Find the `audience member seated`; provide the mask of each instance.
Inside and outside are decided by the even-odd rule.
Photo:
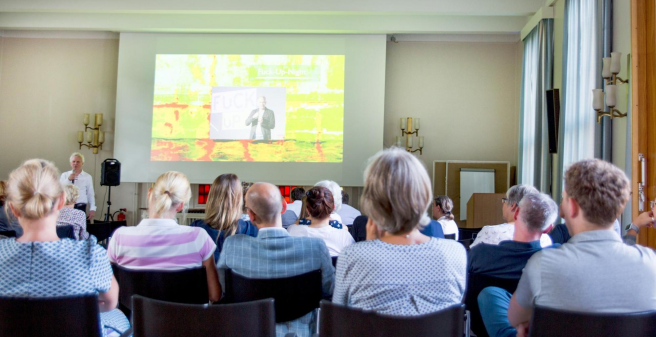
[[[484,300],[509,303],[508,318],[510,326],[519,328],[520,334],[528,331],[528,325],[534,305],[563,310],[593,313],[624,313],[656,310],[656,254],[649,248],[625,245],[620,236],[612,230],[614,220],[619,217],[630,196],[631,190],[628,178],[620,169],[607,162],[599,160],[585,160],[574,164],[566,172],[561,211],[572,237],[569,241],[558,248],[543,250],[534,254],[526,265],[516,291],[512,298],[506,293],[495,291],[495,288],[486,288],[479,297],[479,304],[483,295],[489,290]]]
[[[86,229],[86,214],[82,211],[74,208],[79,192],[77,186],[71,184],[67,184],[62,187],[65,193],[65,205],[61,210],[57,222],[57,226],[65,226],[69,225],[72,226],[75,239],[89,239],[89,234]]]
[[[56,232],[56,222],[60,211],[65,205],[65,196],[58,179],[59,173],[52,163],[44,160],[34,159],[26,162],[10,174],[7,186],[7,205],[24,230],[23,235],[17,239],[13,238],[0,240],[0,297],[20,297],[27,298],[75,296],[98,293],[100,316],[104,335],[119,334],[128,329],[130,325],[126,317],[116,308],[118,301],[118,285],[115,279],[105,250],[97,244],[95,238],[84,240],[59,239]],[[53,332],[59,327],[53,326]]]
[[[234,174],[222,174],[215,179],[210,189],[206,205],[204,220],[199,219],[190,224],[194,227],[200,227],[204,229],[216,245],[216,249],[214,252],[214,261],[217,263],[226,237],[235,234],[246,234],[254,237],[257,236],[257,228],[248,221],[241,220],[241,214],[243,207],[243,200],[242,185],[238,177]]]
[[[468,272],[499,278],[506,278],[519,279],[522,274],[522,270],[531,256],[542,249],[540,242],[541,234],[552,226],[558,215],[558,206],[548,195],[541,193],[531,193],[524,196],[515,209],[513,240],[502,241],[497,245],[483,243],[471,249],[468,256]],[[561,246],[557,243],[556,247]]]
[[[332,192],[334,201],[335,207],[333,211],[330,216],[330,225],[336,228],[341,229],[348,231],[348,229],[344,224],[342,219],[338,213],[341,209],[342,205],[342,198],[341,189],[339,185],[335,182],[330,180],[324,180],[316,183],[315,186],[320,186],[328,188]]]
[[[297,187],[291,190],[290,197],[291,203],[287,205],[287,212],[290,211],[294,212],[297,218],[300,218],[302,206],[302,199],[305,195],[306,191],[301,187]]]
[[[499,242],[513,239],[514,228],[514,216],[518,202],[527,194],[540,192],[532,186],[524,185],[517,185],[512,187],[507,191],[506,198],[502,199],[502,211],[504,219],[508,222],[506,224],[485,226],[477,235],[470,247],[472,248],[481,243],[498,244]],[[551,238],[547,234],[543,234],[540,239],[542,247],[552,246]]]
[[[158,270],[179,270],[204,266],[206,270],[209,299],[213,301],[219,301],[221,292],[213,256],[216,245],[204,229],[196,227],[178,225],[175,219],[177,213],[185,210],[191,197],[191,191],[189,182],[186,176],[180,172],[170,171],[159,176],[154,185],[148,192],[148,219],[144,219],[135,227],[120,227],[114,233],[108,245],[108,254],[110,261],[129,269]]]
[[[284,228],[286,229],[290,226],[295,224],[299,219],[294,211],[287,210],[282,214],[281,219],[283,227]]]
[[[354,244],[354,240],[348,231],[339,230],[329,225],[329,217],[334,208],[334,203],[332,193],[326,187],[315,186],[307,192],[307,212],[312,223],[308,226],[300,225],[293,225],[288,228],[288,231],[291,236],[304,237],[313,237],[322,239],[328,248],[331,257],[338,256],[344,247]]]
[[[334,279],[334,270],[328,250],[322,239],[309,237],[293,237],[282,227],[281,218],[281,213],[286,210],[286,205],[278,188],[272,184],[264,183],[256,183],[248,190],[245,201],[248,214],[251,220],[259,229],[257,238],[244,235],[236,235],[228,237],[224,244],[224,250],[217,265],[222,286],[225,285],[225,270],[230,269],[234,272],[245,277],[262,279],[291,277],[320,269],[322,273],[322,288],[324,296],[329,296],[333,293]],[[316,315],[314,310],[300,318],[290,322],[278,323],[276,327],[277,336],[284,336],[288,333],[294,333],[302,337],[311,335],[316,325]]]
[[[431,238],[420,233],[419,228],[430,222],[426,211],[432,201],[432,186],[425,168],[416,157],[402,149],[392,148],[380,152],[372,159],[365,171],[365,184],[361,202],[363,212],[368,215],[367,240],[345,248],[338,259],[335,292],[333,298],[333,303],[375,311],[381,314],[409,316],[431,313],[462,302],[466,278],[466,253],[464,247],[456,241]]]
[[[16,236],[19,237],[22,235],[22,229],[19,224],[18,221],[5,206],[5,201],[7,197],[7,181],[0,181],[0,231],[12,231],[16,232]]]
[[[445,237],[443,231],[442,225],[438,222],[434,220],[429,220],[429,222],[427,225],[420,229],[420,233],[426,236],[444,239]]]
[[[432,210],[433,216],[440,224],[442,227],[444,235],[455,235],[455,240],[459,240],[459,229],[455,221],[452,212],[453,207],[453,203],[451,199],[446,195],[442,195],[434,199]]]
[[[341,191],[342,199],[342,204],[341,208],[338,213],[342,220],[343,224],[348,226],[352,225],[356,217],[360,216],[361,212],[348,204],[349,202],[349,195],[343,190]]]
[[[554,227],[548,234],[554,244],[557,243],[562,244],[568,242],[571,237],[567,228],[566,224],[559,224],[554,226]],[[621,226],[618,220],[616,219],[613,226],[613,229],[618,235],[622,236]],[[628,240],[627,244],[631,244],[630,235]],[[632,242],[635,244],[635,241]]]
[[[242,199],[242,203],[245,205],[245,202],[243,201],[247,192],[248,188],[253,185],[253,183],[247,182],[242,182],[242,190],[243,194]],[[241,220],[246,221],[250,221],[245,207],[246,206],[243,206],[242,211]]]

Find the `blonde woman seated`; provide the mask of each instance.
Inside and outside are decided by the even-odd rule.
[[[65,203],[62,187],[58,180],[59,172],[50,162],[39,159],[27,161],[9,175],[7,205],[22,227],[25,233],[19,238],[0,239],[0,296],[25,298],[74,296],[90,294],[98,294],[100,315],[104,335],[123,333],[130,325],[126,317],[117,308],[119,288],[114,276],[105,250],[93,238],[86,240],[59,239],[56,232],[56,222],[59,214]],[[33,314],[48,314],[45,312]]]
[[[364,189],[361,201],[363,212],[369,216],[367,227],[367,241],[360,242],[345,248],[340,255],[337,264],[336,284],[333,299],[334,303],[370,310],[383,314],[409,316],[431,313],[462,302],[466,279],[466,253],[464,247],[456,241],[433,238],[421,234],[419,230],[430,221],[426,212],[432,200],[431,184],[425,169],[417,158],[402,149],[394,148],[377,153],[366,168]]]
[[[189,182],[186,176],[179,172],[171,171],[165,173],[159,177],[152,188],[148,192],[148,219],[143,219],[136,227],[121,227],[115,231],[108,245],[108,255],[111,262],[130,269],[163,270],[180,270],[204,266],[206,270],[209,296],[210,301],[219,301],[221,292],[213,256],[216,246],[204,229],[198,227],[182,226],[177,224],[175,217],[178,212],[185,210],[191,197],[191,191]]]
[[[327,246],[329,253],[331,257],[338,256],[344,247],[354,244],[354,240],[348,231],[341,230],[330,226],[330,215],[334,209],[334,203],[333,196],[330,190],[324,187],[316,186],[306,192],[305,206],[305,211],[311,221],[310,225],[290,225],[287,230],[291,236],[321,238]]]
[[[62,226],[71,225],[76,239],[80,240],[89,238],[89,235],[86,229],[86,214],[82,211],[74,208],[74,206],[78,197],[79,193],[77,186],[70,184],[68,184],[63,186],[64,191],[66,196],[65,201],[65,205],[61,210],[57,222],[57,226]]]

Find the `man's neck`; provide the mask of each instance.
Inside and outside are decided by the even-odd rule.
[[[611,230],[613,227],[613,223],[608,224],[605,226],[597,225],[589,222],[585,220],[581,220],[577,221],[573,221],[569,224],[567,224],[568,229],[570,232],[571,236],[573,236],[584,232],[598,230]]]
[[[278,224],[256,224],[256,228],[257,226],[258,230],[267,229],[271,229],[278,228],[283,229],[282,224],[282,223]]]
[[[522,242],[531,242],[540,240],[542,233],[540,232],[534,232],[527,229],[522,225],[515,223],[514,226],[515,228],[513,236],[513,241]]]

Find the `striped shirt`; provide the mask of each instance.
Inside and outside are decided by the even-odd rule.
[[[198,227],[180,226],[172,219],[144,219],[135,227],[121,227],[114,232],[107,249],[109,260],[113,263],[132,269],[171,270],[179,270],[200,267],[203,261],[213,257],[216,246],[204,229]]]

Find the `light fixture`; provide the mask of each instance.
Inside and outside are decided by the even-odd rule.
[[[602,61],[603,65],[602,72],[602,77],[604,78],[605,88],[605,92],[601,89],[593,89],[593,108],[596,112],[597,118],[597,122],[601,124],[601,119],[606,116],[612,119],[626,117],[627,114],[615,109],[617,102],[617,83],[623,84],[627,84],[629,80],[624,80],[617,76],[621,70],[621,52],[612,52],[610,58],[603,58]],[[604,108],[604,97],[605,99],[605,105],[609,107],[609,111],[602,111]]]
[[[420,118],[415,118],[413,126],[413,118],[410,117],[406,118],[400,118],[402,137],[396,136],[396,140],[395,145],[398,147],[402,147],[402,143],[401,139],[404,135],[406,138],[406,151],[413,153],[419,151],[420,155],[423,154],[424,137],[419,137],[418,133],[420,126]],[[412,135],[418,136],[418,148],[413,150],[413,139]]]
[[[94,127],[89,127],[90,118],[90,114],[86,113],[88,114],[84,114],[84,119],[83,123],[85,127],[85,131],[78,131],[78,136],[79,150],[84,146],[93,150],[93,154],[97,154],[99,149],[102,149],[102,145],[104,142],[104,132],[100,131],[100,127],[103,123],[103,114],[99,113],[94,115]],[[84,142],[86,137],[86,144]]]

